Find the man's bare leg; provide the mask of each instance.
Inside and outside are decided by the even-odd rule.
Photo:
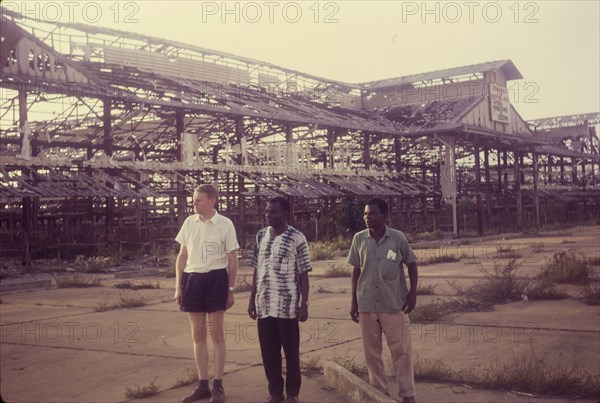
[[[198,376],[200,380],[208,380],[208,352],[207,345],[206,322],[206,318],[207,314],[204,312],[188,312],[188,316],[191,326],[193,342],[193,348],[195,360],[198,372]]]
[[[208,313],[208,322],[214,350],[213,353],[213,357],[215,373],[215,379],[222,379],[223,377],[226,354],[226,347],[223,329],[224,311],[219,311]]]

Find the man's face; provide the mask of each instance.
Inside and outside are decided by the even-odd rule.
[[[276,227],[287,223],[287,212],[281,207],[279,203],[268,203],[265,211],[265,215],[266,221],[268,226]]]
[[[374,228],[379,228],[385,225],[386,217],[380,210],[376,204],[371,205],[366,205],[365,208],[363,217],[367,228],[371,229]]]
[[[194,192],[193,199],[194,212],[203,215],[210,213],[214,207],[216,200],[213,198],[209,198],[207,194],[202,192]]]

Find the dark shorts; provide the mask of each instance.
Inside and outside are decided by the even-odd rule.
[[[204,273],[189,273],[183,272],[181,281],[182,297],[182,303],[180,310],[186,312],[213,312],[225,310],[228,294],[228,274],[227,269],[219,269]]]

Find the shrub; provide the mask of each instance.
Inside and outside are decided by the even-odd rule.
[[[335,251],[332,245],[324,242],[312,242],[309,247],[309,254],[312,261],[333,259],[335,256]]]
[[[568,250],[563,250],[555,253],[548,265],[546,265],[540,276],[547,278],[551,281],[560,283],[579,284],[584,284],[589,281],[590,269],[586,258],[574,250],[570,249]]]

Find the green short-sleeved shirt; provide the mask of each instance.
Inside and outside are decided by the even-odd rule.
[[[356,233],[353,239],[347,261],[350,265],[361,268],[361,273],[358,280],[357,289],[358,312],[383,312],[388,313],[400,311],[405,301],[408,290],[402,263],[408,265],[416,261],[416,257],[403,233],[392,228],[386,227],[385,234],[378,243],[372,238],[368,229]]]

